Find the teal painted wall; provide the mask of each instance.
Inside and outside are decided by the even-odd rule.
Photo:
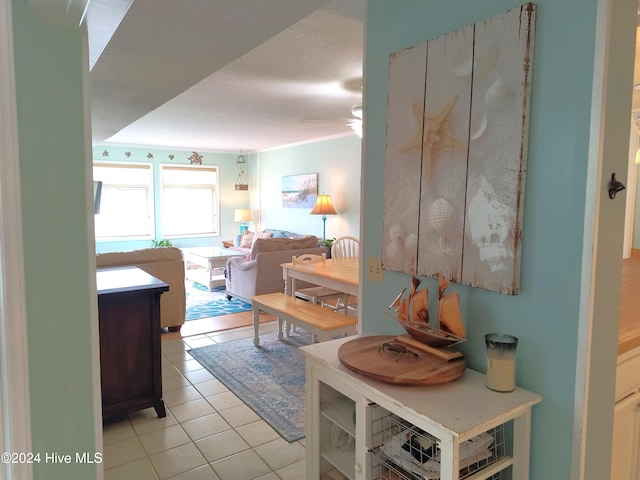
[[[272,228],[283,229],[302,234],[312,234],[322,238],[323,232],[323,223],[320,216],[309,215],[310,208],[283,208],[281,200],[281,182],[283,176],[311,173],[318,173],[318,189],[320,194],[325,193],[331,196],[337,215],[326,216],[326,237],[331,238],[346,235],[359,237],[360,224],[361,154],[362,140],[355,135],[342,137],[262,152],[258,156],[257,161],[252,163],[251,177],[259,179],[259,190],[251,196],[251,205],[255,213],[260,210],[262,217],[253,226],[259,229]]]
[[[309,209],[283,209],[281,202],[281,176],[308,173],[318,173],[319,192],[330,194],[338,214],[327,218],[327,238],[345,235],[359,236],[360,212],[361,139],[355,135],[309,143],[245,155],[247,162],[245,172],[249,186],[249,191],[235,191],[235,184],[239,171],[235,162],[237,154],[199,152],[205,165],[214,165],[220,167],[220,179],[221,235],[212,237],[182,238],[171,239],[174,246],[185,247],[218,244],[223,240],[231,239],[239,232],[239,224],[233,221],[234,209],[244,206],[251,207],[253,220],[248,227],[252,230],[270,228],[283,229],[302,234],[312,234],[322,237],[322,217],[310,216]],[[160,218],[160,164],[188,164],[192,151],[98,145],[93,147],[93,161],[153,163],[154,167],[154,194],[156,209],[155,213],[156,219]],[[150,247],[150,240],[130,241],[96,241],[96,252],[121,251]],[[156,239],[162,238],[159,222],[156,222]],[[168,155],[174,156],[172,161]]]
[[[56,478],[84,480],[95,478],[95,465],[84,464],[54,465],[44,463],[45,452],[71,454],[95,451],[91,325],[91,304],[90,277],[88,223],[85,174],[90,160],[86,159],[84,136],[83,73],[87,68],[82,59],[83,37],[78,33],[60,29],[34,16],[24,0],[12,0],[18,118],[27,323],[33,453],[43,454],[43,462],[34,465],[34,478],[45,480]]]
[[[487,331],[501,331],[519,336],[517,383],[546,397],[534,410],[532,425],[532,480],[569,478],[578,323],[579,287],[590,115],[596,0],[540,0],[538,8],[522,253],[521,295],[510,297],[455,285],[462,295],[464,315],[470,335],[464,350],[471,368],[484,371],[484,349],[482,338]],[[89,242],[85,235],[88,215],[85,200],[82,92],[81,36],[52,27],[32,16],[23,1],[13,0],[19,119],[30,371],[34,450],[70,453],[94,448],[91,395],[89,304]],[[386,116],[386,88],[389,54],[516,6],[514,1],[475,2],[468,0],[404,0],[402,4],[373,0],[369,1],[365,71],[366,123],[362,210],[363,256],[380,256],[382,233],[382,196]],[[395,333],[400,330],[383,313],[395,294],[409,283],[407,276],[386,272],[384,284],[363,283],[363,333]],[[36,478],[93,479],[92,467],[74,466],[36,466]],[[293,163],[278,174],[308,173],[308,169],[296,171]],[[320,174],[320,190],[324,189],[324,174]],[[249,191],[251,202],[260,193]]]
[[[238,154],[232,154],[205,152],[199,151],[198,154],[202,156],[202,164],[215,166],[219,167],[220,180],[220,236],[184,238],[171,238],[172,244],[178,247],[190,247],[208,245],[221,245],[222,240],[232,239],[239,230],[239,225],[233,221],[234,209],[249,205],[249,196],[251,189],[257,186],[248,178],[250,191],[235,191],[235,185],[239,173],[239,169],[235,162]],[[154,178],[154,189],[156,228],[155,238],[159,240],[163,238],[161,230],[160,219],[161,176],[160,165],[165,164],[190,164],[189,158],[194,152],[181,150],[148,149],[99,145],[93,148],[93,162],[110,162],[149,163],[153,164]],[[134,241],[96,241],[96,251],[100,253],[114,251],[124,251],[142,248],[147,248],[151,246],[150,240],[138,240]],[[255,156],[245,155],[248,165],[255,161]],[[199,208],[196,204],[188,208]],[[250,169],[246,165],[245,173]],[[173,155],[173,159],[169,159],[169,155]]]
[[[545,401],[534,408],[532,421],[531,476],[533,480],[570,478],[581,271],[594,60],[596,0],[541,0],[537,3],[537,14],[522,247],[521,294],[512,297],[454,284],[452,289],[461,293],[463,314],[468,332],[468,341],[463,347],[469,367],[482,372],[486,369],[484,334],[495,331],[519,336],[516,379],[519,385],[543,395]],[[363,189],[363,256],[380,257],[382,240],[383,178],[385,147],[387,88],[389,54],[436,37],[515,7],[522,3],[509,0],[483,2],[464,0],[406,0],[400,3],[381,0],[369,0],[368,5],[365,57],[365,126]],[[409,276],[385,271],[383,284],[376,284],[363,279],[362,332],[395,334],[403,331],[384,312],[399,291],[409,285]],[[610,358],[607,364],[609,379],[614,375]],[[435,281],[428,279],[425,283],[434,291]],[[608,439],[598,439],[606,449]],[[408,196],[413,192],[397,192]]]

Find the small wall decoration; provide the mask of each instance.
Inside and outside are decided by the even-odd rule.
[[[440,271],[449,280],[506,294],[517,294],[519,289],[521,233],[525,185],[530,88],[535,16],[535,4],[527,3],[519,7],[435,39],[390,55],[383,225],[384,230],[382,260],[384,269],[434,277]]]
[[[235,190],[240,191],[248,191],[248,181],[244,170],[247,160],[245,156],[241,153],[236,159],[236,163],[239,169],[239,174],[235,184]]]
[[[282,176],[282,206],[285,208],[313,208],[318,194],[318,173],[306,174],[286,176]]]
[[[193,164],[202,165],[202,161],[203,157],[199,154],[197,152],[193,151],[191,156],[188,157],[189,161],[190,159],[190,164]]]

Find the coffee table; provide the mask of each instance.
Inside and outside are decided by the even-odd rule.
[[[203,285],[207,286],[210,290],[217,286],[225,285],[224,269],[229,257],[243,257],[245,254],[241,251],[215,246],[203,247],[182,248],[185,262],[190,262],[203,268],[186,269],[186,277]]]

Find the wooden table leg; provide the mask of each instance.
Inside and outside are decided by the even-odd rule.
[[[252,302],[253,323],[254,331],[254,345],[257,346],[259,345],[259,310],[260,312],[259,306],[254,302]]]
[[[283,322],[281,318],[279,317],[277,317],[278,333],[278,339],[281,340],[283,339]]]

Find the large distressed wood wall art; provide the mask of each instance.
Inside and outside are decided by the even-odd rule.
[[[385,170],[382,261],[384,269],[434,277],[440,272],[449,280],[506,294],[517,294],[519,289],[521,233],[525,184],[530,87],[536,5],[528,3],[517,8],[432,40],[390,55]]]

